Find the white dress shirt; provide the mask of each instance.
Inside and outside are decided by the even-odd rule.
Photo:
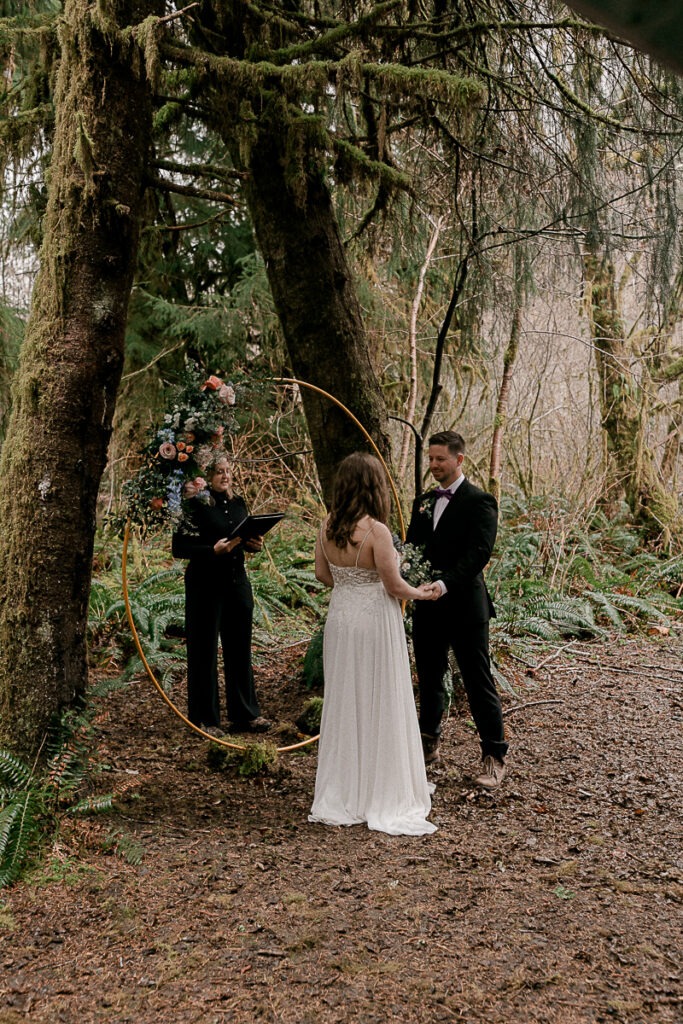
[[[433,515],[433,528],[435,528],[439,520],[450,500],[445,497],[438,497],[435,503]],[[465,479],[464,474],[461,474],[446,490],[450,491],[451,494],[455,494],[456,490]]]

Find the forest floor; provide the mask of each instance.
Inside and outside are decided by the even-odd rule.
[[[265,774],[245,779],[181,723],[144,679],[109,696],[95,727],[103,785],[120,793],[115,814],[66,822],[42,869],[4,894],[0,906],[0,1024],[71,1022],[246,1024],[259,1021],[288,1024],[495,1022],[503,1024],[672,1024],[683,1021],[681,807],[683,695],[683,641],[667,638],[572,645],[530,675],[518,664],[515,693],[503,695],[511,749],[508,778],[494,796],[476,791],[471,781],[478,768],[476,738],[459,699],[446,727],[444,764],[432,771],[434,836],[389,837],[362,827],[332,828],[307,823],[316,766],[315,747],[281,755]],[[302,648],[292,648],[259,667],[257,681],[264,712],[282,724],[294,721],[308,696],[299,677]]]

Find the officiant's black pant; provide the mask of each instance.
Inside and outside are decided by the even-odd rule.
[[[223,576],[219,579],[204,572],[197,572],[191,563],[185,572],[185,613],[188,689],[188,717],[194,725],[220,726],[220,707],[218,683],[218,638],[221,640],[228,719],[236,726],[244,726],[261,714],[254,687],[251,653],[253,612],[253,596],[250,582],[243,569],[231,579]]]
[[[444,682],[448,669],[448,652],[452,649],[459,668],[473,718],[479,735],[483,757],[490,755],[503,759],[509,747],[505,740],[501,703],[491,671],[489,649],[489,621],[469,623],[455,621],[451,609],[445,604],[439,609],[439,602],[416,602],[413,612],[413,641],[420,696],[420,731],[431,736],[440,736],[443,716],[447,705],[447,695]]]

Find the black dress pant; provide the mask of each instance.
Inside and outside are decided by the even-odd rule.
[[[489,649],[489,621],[464,624],[457,620],[448,604],[439,602],[416,604],[413,611],[413,641],[420,696],[420,731],[432,736],[440,735],[442,718],[446,708],[447,698],[444,679],[448,670],[448,649],[453,650],[462,678],[471,711],[480,739],[483,758],[489,754],[503,760],[508,748],[505,738],[501,703],[491,671]]]
[[[188,717],[194,725],[220,726],[220,708],[218,682],[218,640],[220,636],[222,649],[228,719],[236,726],[243,726],[261,714],[254,687],[251,653],[253,612],[253,595],[250,583],[244,571],[232,580],[221,579],[219,584],[215,577],[199,572],[190,564],[185,572],[185,612],[188,682]]]

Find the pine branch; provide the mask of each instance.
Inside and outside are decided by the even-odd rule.
[[[249,176],[244,172],[210,164],[184,164],[174,161],[163,159],[157,159],[152,162],[153,166],[159,169],[190,176],[205,177],[216,179],[245,179]]]
[[[177,194],[192,198],[208,200],[214,202],[226,203],[234,206],[238,205],[237,200],[229,194],[207,189],[198,189],[176,183],[159,177],[155,178],[150,176],[147,180],[149,185],[160,190]]]
[[[377,5],[374,9],[354,22],[340,22],[329,31],[313,40],[282,49],[269,52],[269,59],[275,63],[283,63],[302,58],[314,53],[324,53],[331,50],[341,42],[347,39],[351,39],[359,35],[380,18],[400,4],[401,0],[387,0]]]
[[[194,47],[182,47],[165,42],[161,48],[167,59],[186,66],[194,66],[241,93],[275,87],[298,88],[302,93],[321,92],[330,84],[345,84],[350,80],[349,70],[355,78],[365,77],[393,94],[411,98],[419,95],[436,100],[446,100],[460,104],[473,103],[480,98],[481,86],[473,79],[436,69],[409,68],[396,64],[361,63],[353,66],[344,61],[312,61],[301,64],[281,67],[266,61],[253,62],[209,54]]]

